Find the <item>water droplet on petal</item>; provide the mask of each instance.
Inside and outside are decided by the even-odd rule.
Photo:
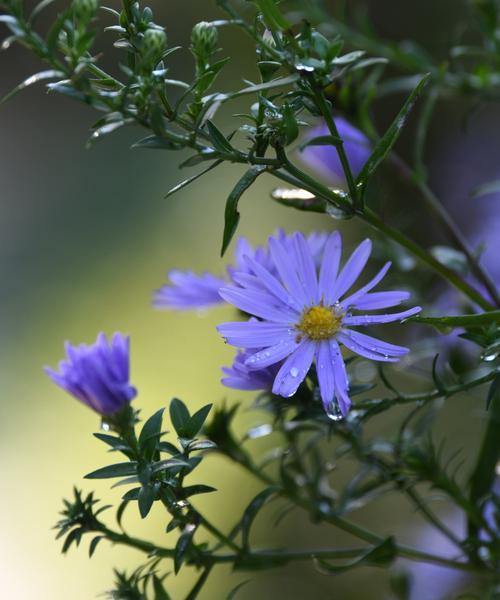
[[[325,410],[327,415],[331,420],[336,422],[342,420],[343,416],[338,403],[335,398],[325,406]]]
[[[294,367],[293,366],[290,370],[290,376],[294,378],[298,376],[299,372],[298,368]]]

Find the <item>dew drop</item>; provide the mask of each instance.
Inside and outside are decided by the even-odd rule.
[[[336,399],[334,399],[326,405],[325,410],[327,415],[329,419],[336,422],[342,420],[343,416],[338,403]]]
[[[299,372],[298,368],[294,367],[293,366],[290,370],[290,373],[291,377],[296,378],[298,376]]]
[[[106,432],[110,431],[111,427],[109,423],[103,419],[101,422],[101,430]]]

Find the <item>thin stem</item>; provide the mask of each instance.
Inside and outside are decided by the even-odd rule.
[[[363,207],[362,198],[358,192],[354,178],[344,147],[343,141],[339,134],[331,109],[326,100],[322,89],[318,89],[318,86],[312,84],[311,88],[316,100],[317,106],[321,112],[329,130],[332,136],[339,140],[335,145],[345,176],[351,198],[355,209],[362,210]]]
[[[397,167],[401,176],[409,183],[413,184],[419,191],[426,204],[438,218],[444,226],[451,239],[462,252],[465,256],[469,265],[471,271],[478,281],[482,283],[497,306],[500,306],[500,297],[496,285],[477,259],[460,229],[446,209],[429,187],[421,178],[417,177],[406,163],[398,155],[392,155],[392,163]]]
[[[205,567],[200,576],[195,583],[193,587],[186,597],[186,600],[195,600],[198,596],[198,595],[206,581],[213,567],[213,564],[210,564]]]
[[[412,501],[418,509],[426,517],[428,521],[446,537],[461,551],[463,551],[462,542],[434,513],[426,504],[415,489],[411,488],[405,488],[405,493]]]

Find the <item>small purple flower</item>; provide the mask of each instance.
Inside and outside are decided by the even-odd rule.
[[[403,291],[371,292],[389,270],[390,263],[386,263],[376,276],[356,292],[346,295],[363,271],[371,252],[371,241],[367,239],[358,246],[339,273],[342,239],[337,231],[327,238],[319,270],[317,269],[309,246],[301,233],[294,233],[291,244],[276,237],[269,238],[269,250],[277,276],[251,258],[246,256],[247,273],[233,273],[233,279],[237,286],[223,287],[220,293],[225,300],[260,320],[224,323],[217,327],[219,332],[231,345],[253,351],[244,364],[251,370],[261,370],[284,360],[274,380],[272,392],[285,397],[293,396],[315,360],[322,402],[327,413],[332,419],[346,415],[351,404],[347,374],[339,344],[366,358],[387,362],[397,362],[409,349],[379,340],[351,328],[367,325],[394,322],[411,316],[422,310],[417,307],[398,313],[369,315],[352,313],[352,311],[369,311],[393,307],[408,299],[410,294]]]
[[[235,266],[228,265],[226,277],[218,277],[208,273],[197,275],[190,271],[182,271],[174,270],[169,272],[170,284],[165,285],[155,292],[153,298],[153,306],[160,309],[190,310],[195,309],[205,309],[225,302],[219,293],[220,289],[232,281],[233,274],[249,272],[246,265],[246,257],[250,257],[272,273],[277,274],[272,260],[267,249],[262,246],[252,247],[245,237],[240,237],[236,245],[235,254]],[[313,232],[308,236],[307,241],[316,260],[320,257],[327,237],[326,233]],[[293,238],[280,229],[276,235],[282,241],[290,246]]]
[[[280,365],[271,365],[262,369],[255,370],[250,368],[245,362],[254,352],[246,350],[239,350],[235,358],[231,367],[221,367],[225,377],[220,381],[227,387],[240,390],[271,390]]]
[[[344,142],[344,148],[354,177],[358,175],[371,153],[371,145],[369,139],[358,129],[341,117],[336,117],[335,122],[340,136]],[[307,146],[301,153],[302,158],[307,165],[327,180],[336,182],[345,180],[344,172],[335,147],[328,145],[320,145],[318,146]],[[307,139],[330,135],[328,128],[324,123],[310,130]]]
[[[100,333],[94,345],[82,344],[78,346],[73,346],[67,341],[65,345],[67,359],[59,362],[59,373],[46,366],[44,370],[54,382],[82,402],[103,416],[113,415],[129,403],[136,395],[136,390],[129,382],[129,337],[119,333],[114,333],[110,343],[104,333]]]
[[[172,285],[166,285],[162,287],[154,293],[153,304],[156,308],[166,308],[179,310],[192,309],[204,309],[223,302],[219,295],[219,289],[226,283],[225,279],[217,277],[207,272],[201,275],[197,275],[190,271],[185,272],[174,270],[167,274]]]

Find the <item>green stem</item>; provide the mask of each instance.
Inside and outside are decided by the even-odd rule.
[[[470,270],[477,280],[481,282],[487,290],[496,305],[500,307],[500,298],[495,284],[489,275],[481,265],[456,223],[443,205],[424,181],[414,173],[404,161],[396,155],[392,155],[392,162],[406,182],[412,184],[417,188],[427,205],[444,226],[451,239],[466,257]]]
[[[331,108],[326,101],[323,90],[316,85],[311,85],[311,90],[316,100],[317,106],[321,112],[328,128],[332,136],[339,140],[335,145],[345,176],[351,198],[355,209],[358,210],[363,210],[363,202],[362,197],[358,192],[354,177],[345,151],[343,141],[339,134],[332,112]]]

